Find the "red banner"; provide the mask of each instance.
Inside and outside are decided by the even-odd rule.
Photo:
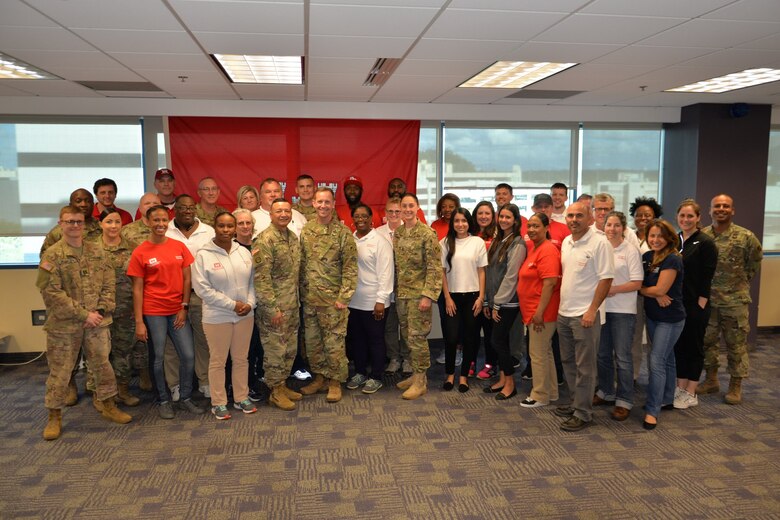
[[[295,180],[302,172],[311,175],[317,184],[335,188],[337,205],[346,204],[341,188],[343,181],[351,175],[361,177],[363,184],[363,202],[372,206],[384,205],[387,197],[387,186],[390,179],[400,177],[412,191],[416,185],[420,122],[416,121],[244,118],[169,117],[171,167],[175,175],[177,193],[189,193],[197,199],[197,183],[204,177],[215,177],[221,189],[219,204],[229,208],[236,208],[236,193],[241,186],[250,184],[256,187],[266,178],[273,177],[281,182],[289,201],[295,196]]]

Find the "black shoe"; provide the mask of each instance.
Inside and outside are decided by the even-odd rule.
[[[442,389],[445,391],[451,391],[454,387],[454,383],[449,381],[445,381],[442,386]]]
[[[558,416],[561,417],[572,417],[574,413],[574,409],[570,406],[560,406],[555,409],[553,413]]]
[[[459,392],[461,393],[465,393],[469,391],[469,385],[465,384],[459,384],[458,389]]]
[[[495,399],[500,401],[503,400],[507,400],[512,398],[516,396],[517,395],[517,391],[515,388],[511,393],[507,395],[502,393],[497,393],[495,397]]]
[[[647,421],[643,421],[643,423],[642,425],[645,430],[652,430],[656,428],[657,424],[658,423],[648,423]]]
[[[486,393],[496,393],[500,392],[503,388],[503,386],[498,388],[493,388],[490,386],[488,386],[483,388],[483,392]]]
[[[259,402],[263,400],[263,396],[262,393],[256,390],[250,390],[248,394],[248,398],[252,401],[255,402]]]
[[[532,375],[532,371],[529,365],[522,373],[520,377],[524,380],[531,380],[533,379]]]

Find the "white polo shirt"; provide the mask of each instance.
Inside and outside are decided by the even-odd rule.
[[[637,249],[640,249],[640,243],[635,231],[629,227],[624,227],[624,241],[637,247]],[[591,229],[600,235],[606,237],[604,230],[599,230],[594,223],[591,225]]]
[[[617,248],[613,248],[614,261],[615,265],[615,277],[613,280],[613,286],[622,285],[631,281],[643,281],[644,275],[641,256],[638,249],[626,240],[624,240]],[[605,311],[611,313],[637,314],[637,291],[633,291],[626,293],[619,293],[605,299]]]
[[[261,207],[251,213],[255,221],[253,237],[254,238],[271,225],[271,220],[270,213]],[[294,209],[292,209],[292,218],[287,228],[299,236],[301,231],[307,222],[307,220],[301,213]]]
[[[571,235],[564,239],[561,251],[562,275],[560,304],[558,314],[565,317],[573,317],[582,316],[588,309],[592,303],[597,285],[602,279],[614,279],[614,259],[613,248],[603,235],[597,234],[591,227],[580,239],[575,242]]]
[[[215,237],[215,230],[210,226],[203,223],[196,217],[195,220],[198,225],[194,232],[187,238],[175,225],[175,221],[170,219],[166,233],[166,237],[175,239],[185,244],[194,258],[197,256],[197,252],[208,242]]]

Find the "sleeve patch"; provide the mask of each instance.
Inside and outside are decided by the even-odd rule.
[[[46,271],[51,272],[55,265],[47,260],[45,260],[40,263],[39,268],[40,268]]]

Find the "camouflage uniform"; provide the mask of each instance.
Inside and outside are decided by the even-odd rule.
[[[103,244],[103,249],[108,260],[112,263],[116,277],[116,308],[113,314],[113,321],[110,327],[111,337],[111,363],[118,383],[128,383],[131,376],[131,356],[135,342],[135,325],[133,305],[132,282],[127,274],[127,268],[134,246],[124,238],[119,245],[111,246]]]
[[[93,218],[87,218],[83,230],[83,237],[85,241],[98,241],[102,236],[102,229],[98,220]],[[55,225],[46,236],[41,248],[40,254],[41,258],[46,250],[61,240],[63,236],[61,227],[59,225]]]
[[[309,221],[315,220],[317,216],[316,208],[312,206],[305,206],[298,203],[292,204],[292,208],[300,213]]]
[[[299,297],[298,290],[301,254],[299,240],[293,231],[280,232],[273,224],[260,233],[253,243],[255,275],[254,283],[258,304],[258,310],[255,315],[264,351],[263,360],[265,383],[271,388],[283,384],[289,374],[297,351],[299,320]],[[278,328],[272,325],[271,320],[278,311],[283,312],[283,322]]]
[[[430,355],[427,337],[431,330],[432,310],[421,312],[418,307],[422,295],[436,303],[442,287],[441,250],[435,231],[419,221],[415,226],[408,230],[403,224],[397,228],[393,237],[396,274],[396,301],[402,339],[408,344],[411,354],[411,361],[413,372],[418,373],[425,372],[430,366]]]
[[[227,211],[226,209],[218,205],[215,206],[215,211],[212,213],[207,213],[202,207],[200,203],[196,203],[196,215],[199,220],[205,224],[209,225],[213,228],[215,224],[215,219],[216,215],[222,212]]]
[[[728,371],[732,377],[743,378],[748,376],[749,367],[747,337],[749,332],[748,307],[751,302],[750,292],[750,281],[759,270],[762,258],[762,249],[761,244],[752,232],[738,225],[731,223],[725,232],[717,235],[711,225],[703,229],[703,233],[713,238],[718,250],[718,264],[712,281],[710,302],[712,313],[704,336],[705,369],[718,369],[719,363],[720,334],[722,334],[727,347]]]
[[[47,318],[44,328],[47,334],[47,359],[49,366],[49,375],[46,382],[45,406],[50,409],[61,409],[64,405],[70,379],[79,351],[83,347],[89,364],[95,374],[97,398],[102,401],[114,397],[117,393],[115,376],[109,361],[110,343],[109,327],[112,322],[112,314],[115,308],[115,274],[111,263],[106,257],[101,245],[93,241],[84,241],[81,253],[70,247],[63,239],[47,249],[41,260],[36,285],[41,292],[47,311]],[[98,328],[83,328],[88,312],[103,309],[104,319]]]
[[[151,228],[144,223],[144,221],[139,219],[130,224],[123,226],[120,233],[121,237],[127,240],[131,245],[133,249],[151,237]]]
[[[304,304],[305,344],[308,361],[313,372],[329,379],[345,383],[348,373],[348,365],[345,349],[345,341],[348,312],[346,308],[357,286],[357,248],[350,230],[338,221],[334,213],[331,223],[323,225],[314,220],[307,223],[301,232],[301,296]],[[335,307],[337,301],[346,307],[340,310]]]

